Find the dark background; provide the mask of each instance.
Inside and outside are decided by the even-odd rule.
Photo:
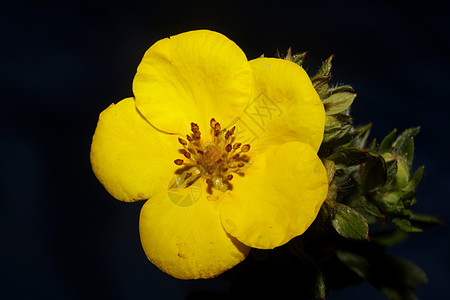
[[[176,280],[162,273],[147,260],[139,243],[138,216],[142,203],[127,204],[114,200],[94,177],[89,164],[90,144],[99,113],[111,103],[132,95],[131,84],[137,66],[146,49],[161,38],[193,29],[207,28],[221,32],[236,42],[251,60],[263,53],[270,56],[291,46],[295,52],[309,51],[306,68],[312,73],[329,54],[335,54],[333,76],[335,82],[352,84],[358,94],[352,113],[357,124],[373,122],[372,137],[381,138],[393,128],[403,129],[421,124],[423,130],[416,139],[415,167],[426,165],[415,211],[439,216],[446,224],[450,220],[448,191],[450,186],[448,101],[450,75],[450,14],[448,2],[427,1],[401,3],[389,1],[370,2],[358,1],[274,1],[270,2],[248,1],[233,5],[227,1],[212,2],[186,1],[182,3],[141,1],[50,1],[16,1],[0,5],[0,40],[1,142],[0,281],[0,298],[91,299],[107,298],[116,299],[183,299],[189,292],[198,290],[227,291],[228,284],[220,279],[193,281]],[[450,299],[450,242],[447,225],[432,228],[391,249],[390,253],[412,260],[426,271],[430,282],[416,292],[420,299]],[[385,299],[374,288],[366,284],[326,294],[328,299]]]

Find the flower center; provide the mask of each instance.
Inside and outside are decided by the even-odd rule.
[[[173,160],[175,164],[181,166],[177,172],[179,175],[174,183],[171,187],[175,188],[191,186],[197,180],[201,178],[205,178],[208,185],[208,193],[212,194],[212,188],[225,192],[233,188],[230,182],[233,178],[233,174],[243,175],[245,171],[250,165],[250,157],[246,154],[250,149],[250,145],[236,142],[235,127],[232,127],[230,130],[222,129],[220,124],[213,118],[210,121],[210,131],[211,139],[206,142],[201,137],[201,133],[199,127],[196,123],[191,123],[191,128],[192,134],[186,135],[187,140],[180,138],[177,139],[183,147],[179,152],[186,158]]]

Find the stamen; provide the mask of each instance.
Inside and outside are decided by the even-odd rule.
[[[198,124],[193,122],[190,124],[192,133],[186,135],[187,141],[179,136],[178,141],[183,147],[179,151],[188,161],[181,159],[174,160],[174,163],[179,166],[183,166],[177,179],[173,186],[175,188],[185,188],[190,186],[201,177],[205,178],[208,186],[207,193],[212,194],[212,188],[224,192],[231,188],[230,182],[233,178],[232,172],[242,175],[250,164],[250,158],[244,154],[250,150],[250,144],[243,145],[239,142],[235,142],[236,138],[234,135],[236,128],[234,125],[230,130],[223,128],[213,117],[210,121],[210,129],[211,139],[205,142],[201,137],[201,133]]]
[[[210,125],[212,129],[215,129],[215,126],[217,122],[213,117],[210,121]]]
[[[250,149],[250,145],[248,144],[246,144],[242,146],[241,151],[241,152],[245,152],[244,153],[249,151]]]
[[[183,145],[184,146],[186,146],[188,143],[184,140],[182,138],[178,138],[179,143]]]
[[[184,149],[181,149],[180,152],[188,159],[192,158],[191,157],[191,153],[190,153]]]

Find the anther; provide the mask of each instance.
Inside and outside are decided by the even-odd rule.
[[[224,173],[228,171],[228,168],[224,168],[220,170],[223,172]]]
[[[204,152],[201,150],[197,150],[197,153],[203,156]]]
[[[232,174],[228,174],[230,175],[226,175],[228,176],[226,177],[228,181],[231,181],[233,179],[233,175]]]
[[[186,135],[186,137],[190,143],[191,141],[192,143],[193,139],[190,135]]]
[[[213,117],[210,121],[210,125],[212,129],[215,129],[215,124],[216,126],[217,122]]]
[[[232,156],[232,159],[237,159],[235,158],[239,157],[239,153],[235,154]]]
[[[212,178],[208,178],[206,181],[206,182],[208,185],[212,185],[213,183],[211,179]]]
[[[192,158],[191,157],[191,153],[190,153],[184,149],[181,149],[180,152],[188,159]]]
[[[241,151],[241,152],[245,152],[244,153],[249,151],[250,149],[250,145],[248,144],[246,144],[242,146]]]
[[[235,143],[233,146],[234,151],[235,150],[239,148],[241,145],[241,143],[237,142],[239,143]]]
[[[174,160],[174,163],[177,165],[182,165],[183,164],[183,160],[181,159],[178,159]]]
[[[241,162],[242,163],[238,163],[238,167],[241,168],[245,166],[245,164]]]
[[[186,180],[192,176],[192,174],[193,173],[189,172],[187,174],[186,172],[185,180]]]
[[[227,144],[225,148],[226,152],[230,152],[232,149],[232,148],[231,144]]]
[[[193,138],[196,140],[200,140],[201,136],[201,135],[200,131],[195,131],[193,134]]]
[[[191,130],[194,134],[196,131],[199,131],[199,127],[198,124],[191,122]]]
[[[178,138],[179,143],[183,145],[184,146],[188,145],[187,144],[187,142],[181,138]]]

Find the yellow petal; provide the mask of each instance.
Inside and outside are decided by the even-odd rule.
[[[190,123],[194,122],[200,124],[200,130],[209,130],[209,119],[214,118],[223,125],[228,124],[241,114],[251,97],[252,89],[252,72],[246,57],[240,48],[233,42],[221,34],[206,30],[199,30],[184,33],[157,41],[146,53],[138,68],[133,84],[133,90],[136,100],[137,107],[148,120],[159,129],[170,133],[187,134],[190,130]]]
[[[246,245],[255,248],[270,249],[284,244],[294,237],[303,233],[310,225],[316,217],[320,208],[327,194],[328,185],[326,170],[312,147],[305,143],[292,142],[281,145],[269,147],[260,155],[256,159],[243,177],[237,176],[233,179],[233,189],[227,193],[229,198],[224,201],[221,213],[222,223],[226,231]]]
[[[170,179],[174,176],[174,172],[177,167],[173,161],[181,156],[178,152],[180,145],[176,136],[165,134],[154,129],[137,111],[132,98],[128,98],[110,106],[101,113],[93,139],[91,147],[91,165],[96,176],[112,196],[123,201],[133,201],[147,199],[156,192],[167,188]]]
[[[145,203],[141,211],[140,222],[140,233],[142,245],[146,254],[150,261],[163,271],[172,276],[181,279],[187,279],[210,278],[218,275],[231,268],[243,260],[250,249],[226,233],[221,224],[220,217],[220,197],[222,192],[213,191],[211,196],[206,191],[206,185],[201,178],[189,188],[172,190],[157,195]]]
[[[317,152],[323,138],[325,119],[325,109],[307,74],[301,67],[294,63],[286,60],[273,58],[258,58],[250,61],[255,80],[254,97],[246,108],[244,113],[236,123],[238,140],[242,142],[251,144],[253,153],[258,153],[268,146],[282,144],[287,142],[296,141],[307,143]]]

